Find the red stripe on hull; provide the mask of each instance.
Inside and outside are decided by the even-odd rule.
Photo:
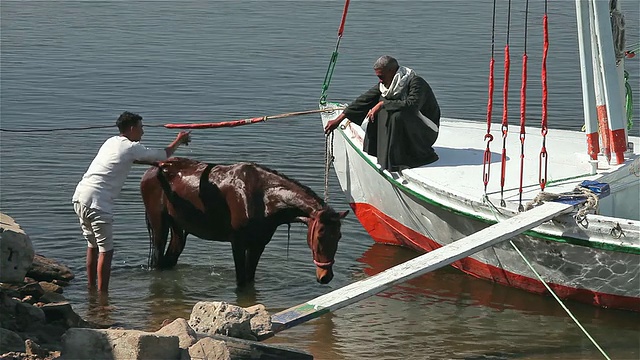
[[[421,252],[427,252],[442,247],[439,243],[403,225],[371,205],[364,203],[351,203],[350,205],[363,226],[375,241],[381,243],[408,247]],[[532,293],[550,295],[544,286],[538,280],[507,271],[501,268],[481,262],[470,257],[467,257],[451,264],[456,268],[475,277],[492,280],[500,284],[528,291]],[[602,307],[636,311],[640,311],[640,300],[636,298],[595,292],[590,290],[573,288],[561,285],[549,283],[549,285],[560,298],[569,299]]]

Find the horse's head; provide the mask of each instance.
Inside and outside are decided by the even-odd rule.
[[[332,280],[333,276],[332,266],[334,262],[334,258],[337,250],[338,242],[341,237],[341,219],[345,217],[349,211],[337,212],[328,207],[312,212],[310,216],[302,219],[308,226],[307,241],[313,255],[313,261],[316,266],[316,277],[317,281],[323,284],[327,284]]]

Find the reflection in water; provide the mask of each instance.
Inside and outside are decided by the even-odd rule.
[[[116,325],[111,317],[112,313],[115,309],[115,307],[109,304],[109,295],[106,293],[100,292],[95,289],[89,289],[87,295],[87,303],[86,320],[97,325],[99,327],[110,327]]]
[[[158,270],[152,270],[148,272],[150,278],[149,285],[149,292],[145,302],[149,305],[149,315],[147,327],[151,329],[159,328],[165,319],[172,321],[178,318],[186,318],[188,321],[193,304],[188,299],[184,291],[185,284],[184,277],[185,271],[181,271],[180,266],[176,268],[162,271]]]

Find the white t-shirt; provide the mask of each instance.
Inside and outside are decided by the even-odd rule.
[[[107,139],[101,147],[82,179],[77,186],[72,201],[81,203],[87,207],[100,210],[111,215],[115,198],[118,196],[127,177],[132,165],[135,160],[152,161],[158,161],[166,159],[166,151],[162,149],[150,149],[139,143],[131,141],[125,137],[118,135]]]

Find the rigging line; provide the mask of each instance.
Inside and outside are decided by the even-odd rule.
[[[545,11],[543,17],[543,53],[541,69],[542,93],[542,103],[541,126],[542,141],[541,150],[539,156],[539,184],[542,192],[544,191],[548,178],[548,159],[546,147],[546,136],[548,131],[547,127],[548,109],[547,105],[548,101],[547,70],[547,66],[546,66],[549,46],[548,29],[547,0],[545,0]]]
[[[512,240],[508,240],[512,246],[527,265],[532,271],[538,279],[550,293],[565,311],[592,343],[600,352],[604,357],[605,359],[610,360],[610,358],[598,344],[572,313],[566,306],[563,302],[544,280],[543,280],[541,276],[513,242]]]
[[[94,125],[96,126],[76,127],[53,128],[43,129],[12,129],[0,128],[0,132],[25,133],[46,132],[69,131],[78,131],[96,129],[113,128],[117,126],[113,125]],[[145,124],[145,127],[163,127],[163,125],[149,125]]]
[[[493,139],[491,132],[491,127],[493,103],[494,87],[495,47],[495,31],[496,9],[496,0],[494,0],[493,3],[492,28],[491,41],[491,57],[489,67],[489,83],[487,107],[487,132],[484,138],[487,142],[483,158],[483,182],[485,195],[487,190],[487,186],[490,178],[491,157],[490,144]]]
[[[602,354],[607,360],[611,360],[608,356],[580,323],[557,295],[542,278],[540,274],[535,270],[532,265],[526,258],[512,240],[508,240],[514,249],[532,271],[538,279],[545,287],[570,317],[589,339],[594,345]],[[483,201],[489,204],[489,208],[491,211],[496,221],[499,222],[498,216],[496,215],[496,211],[500,212],[493,204],[488,197],[484,196]],[[495,251],[495,246],[490,247],[496,255],[496,259],[500,264],[500,260],[497,256],[497,254]],[[502,267],[501,267],[505,275],[506,277],[506,270]]]
[[[502,132],[503,144],[501,158],[501,177],[500,181],[501,189],[501,199],[500,203],[502,207],[506,206],[503,195],[503,190],[505,182],[506,166],[507,157],[506,148],[506,140],[508,132],[508,95],[509,73],[510,64],[509,45],[510,32],[511,10],[511,0],[509,0],[508,10],[507,33],[507,37],[504,52],[504,67],[503,100],[503,111],[501,131]]]
[[[527,40],[528,22],[529,0],[526,1],[524,31],[524,52],[522,58],[521,92],[520,117],[520,135],[519,137],[521,145],[520,162],[519,195],[519,200],[518,211],[521,212],[525,210],[522,204],[522,197],[523,189],[522,191],[524,166],[525,146],[524,147],[526,132],[525,126],[526,120],[526,105],[527,69],[527,62],[528,58],[527,53]]]

